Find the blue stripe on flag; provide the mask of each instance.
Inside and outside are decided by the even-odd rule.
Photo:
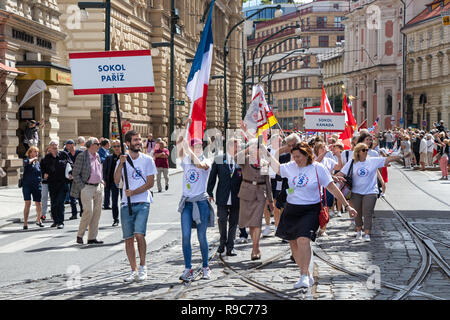
[[[213,44],[212,21],[212,14],[215,2],[215,0],[213,0],[210,9],[209,13],[201,38],[200,42],[198,46],[190,72],[187,83],[188,83],[193,79],[196,72],[201,69],[203,57],[210,49],[212,42]]]

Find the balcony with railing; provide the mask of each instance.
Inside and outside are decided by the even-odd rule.
[[[321,22],[323,23],[318,22],[320,23],[315,23],[305,24],[301,26],[302,32],[307,32],[326,31],[339,31],[343,32],[345,27],[341,22]]]

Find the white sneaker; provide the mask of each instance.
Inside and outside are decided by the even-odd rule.
[[[185,281],[191,281],[193,278],[193,269],[185,269],[182,275],[181,275],[179,279]]]
[[[306,275],[301,275],[300,280],[294,285],[294,289],[305,288],[309,288],[310,286],[310,277],[309,277]]]
[[[330,217],[334,217],[336,214],[333,209],[329,209],[329,215]]]
[[[364,237],[364,241],[366,242],[370,242],[371,240],[370,235],[369,234],[365,234]]]
[[[208,280],[211,279],[211,271],[209,267],[205,267],[207,268],[203,268],[203,274],[202,279]]]
[[[248,242],[248,239],[244,237],[240,237],[237,241],[239,244],[243,244]]]
[[[139,266],[138,275],[138,281],[143,281],[147,279],[147,267],[145,266]]]
[[[270,227],[271,226],[266,226],[262,233],[263,238],[264,237],[268,237],[272,232],[272,231]]]
[[[362,231],[359,231],[358,233],[357,231],[356,240],[360,241],[358,240],[362,240]]]
[[[131,283],[138,280],[138,272],[134,271],[132,271],[124,280],[124,282],[129,283]]]
[[[342,214],[339,210],[336,214],[337,217],[342,217]]]

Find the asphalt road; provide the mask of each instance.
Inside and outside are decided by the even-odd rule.
[[[46,278],[56,275],[67,274],[75,265],[82,273],[94,269],[99,270],[103,267],[126,259],[121,227],[112,227],[112,210],[102,210],[98,239],[104,241],[104,245],[82,245],[76,244],[76,239],[80,218],[76,220],[67,220],[72,215],[66,206],[66,215],[65,228],[61,230],[50,228],[51,220],[45,222],[45,228],[40,228],[30,221],[29,230],[23,231],[21,223],[10,225],[0,229],[0,287],[22,281]],[[148,252],[162,247],[181,237],[181,231],[177,209],[180,196],[182,173],[170,176],[170,189],[161,193],[154,193],[154,202],[151,206],[147,229]],[[85,244],[87,241],[87,231],[84,238]],[[147,261],[151,260],[151,255],[147,255]],[[153,192],[157,189],[155,185]]]

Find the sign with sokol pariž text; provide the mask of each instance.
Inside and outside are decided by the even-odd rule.
[[[335,113],[305,112],[305,131],[324,132],[343,132],[345,129],[345,113]]]
[[[130,93],[145,92],[154,92],[154,81],[151,54],[149,50],[135,50],[133,51],[115,51],[97,52],[75,53],[69,54],[72,77],[72,82],[75,95],[96,94]]]

